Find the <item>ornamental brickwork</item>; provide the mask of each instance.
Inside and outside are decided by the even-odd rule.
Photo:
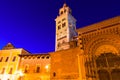
[[[85,65],[86,77],[87,80],[91,79],[94,80],[118,80],[120,79],[119,74],[120,76],[120,16],[118,16],[107,20],[105,20],[101,22],[78,29],[78,35],[79,33],[78,40],[78,44],[81,49],[83,49],[84,53],[83,55],[84,57],[85,63],[82,65]]]

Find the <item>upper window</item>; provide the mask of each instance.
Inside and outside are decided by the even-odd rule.
[[[62,27],[65,27],[66,25],[65,21],[62,25]]]
[[[40,58],[44,59],[46,57],[43,56]]]
[[[37,59],[40,59],[40,56],[38,56]]]
[[[58,28],[58,30],[61,29],[61,25],[59,25]]]
[[[49,56],[47,56],[46,59],[49,59]]]
[[[65,8],[64,13],[66,13],[66,9]]]
[[[65,21],[66,19],[67,18],[63,18],[62,21]]]
[[[59,21],[58,24],[62,22],[60,21]]]
[[[63,11],[61,11],[61,16],[63,13]]]
[[[9,57],[7,57],[5,61],[6,63],[8,61]]]
[[[12,61],[14,62],[16,60],[16,56],[14,56]]]
[[[0,62],[2,62],[3,58],[2,56],[0,59]]]

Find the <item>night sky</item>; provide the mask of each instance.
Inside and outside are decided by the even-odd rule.
[[[55,41],[55,19],[58,14],[59,8],[61,8],[63,5],[65,1],[65,0],[0,0],[0,50],[4,46],[9,42],[10,42],[17,48],[23,48],[32,53],[43,53],[50,52],[54,51]],[[120,15],[120,0],[66,0],[67,5],[72,9],[72,14],[77,20],[77,28],[83,27],[100,21],[110,18]]]

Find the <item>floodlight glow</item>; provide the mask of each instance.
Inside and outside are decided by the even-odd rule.
[[[49,67],[50,66],[46,65],[45,68],[48,69]]]

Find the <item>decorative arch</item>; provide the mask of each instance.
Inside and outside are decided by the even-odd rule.
[[[120,76],[120,72],[116,70],[113,70],[117,68],[115,67],[120,67],[120,37],[117,35],[112,35],[108,34],[110,35],[103,35],[94,37],[96,38],[91,39],[91,42],[89,39],[89,43],[88,41],[84,46],[85,61],[86,73],[87,71],[86,75],[90,76],[92,79],[92,77],[96,77],[97,80],[120,80],[120,78],[115,76],[117,75],[115,74],[119,74]],[[98,74],[95,74],[96,73]]]
[[[96,51],[98,47],[102,46],[103,45],[110,45],[114,47],[115,49],[116,47],[117,52],[120,53],[120,37],[117,35],[100,35],[102,36],[97,36],[92,39],[91,41],[87,42],[85,46],[84,47],[85,49],[84,50],[85,54],[95,54]]]

